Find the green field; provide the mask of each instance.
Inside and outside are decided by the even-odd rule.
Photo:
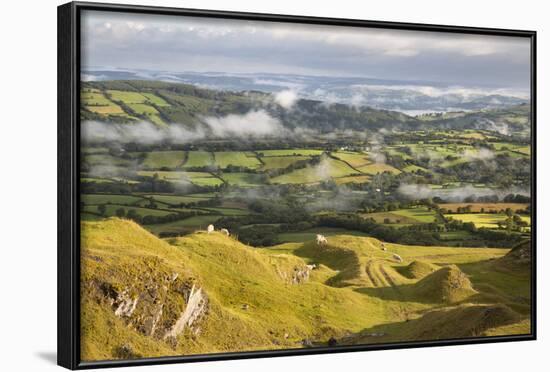
[[[205,210],[211,211],[215,213],[218,213],[225,216],[246,216],[250,214],[251,214],[249,210],[237,208],[229,208],[219,207],[211,208],[213,207],[209,207],[207,208],[202,208]]]
[[[136,196],[128,195],[120,195],[98,194],[81,194],[81,201],[88,205],[108,204],[119,204],[130,205],[140,201],[142,198]]]
[[[154,94],[150,93],[142,93],[142,95],[146,97],[148,101],[158,106],[162,106],[160,107],[166,106],[170,106],[165,100],[158,96]]]
[[[145,115],[158,114],[158,112],[154,107],[149,105],[150,104],[142,103],[132,103],[127,105],[135,112],[141,115]]]
[[[129,160],[117,157],[107,154],[88,154],[90,155],[85,155],[83,160],[87,163],[91,165],[99,165],[120,166],[127,166],[131,164],[131,161]]]
[[[479,228],[484,227],[493,229],[498,228],[498,222],[505,223],[507,216],[504,214],[500,214],[474,213],[468,214],[446,214],[445,217],[447,218],[451,218],[465,222],[472,222]],[[521,219],[526,222],[530,225],[531,221],[530,216],[521,216]]]
[[[181,166],[184,160],[185,152],[181,151],[155,151],[153,152],[148,152],[142,164],[143,167],[149,169],[173,168],[177,168]]]
[[[368,165],[372,164],[367,155],[363,154],[347,152],[337,152],[332,154],[339,159],[347,163],[351,166],[355,168],[359,168]]]
[[[362,166],[357,168],[360,172],[371,175],[387,172],[394,174],[398,174],[402,172],[400,170],[395,168],[390,165],[382,163],[374,163],[368,165]]]
[[[415,165],[409,165],[403,168],[402,169],[403,172],[407,172],[410,173],[420,171],[418,170],[425,172],[429,172],[429,170],[425,168]]]
[[[224,173],[220,176],[227,184],[232,185],[247,187],[256,186],[260,185],[264,183],[262,180],[262,175],[251,173]]]
[[[336,184],[340,185],[352,183],[369,183],[371,180],[371,176],[365,175],[353,175],[355,176],[350,176],[335,178],[334,180]]]
[[[433,223],[436,219],[436,213],[427,209],[426,207],[418,207],[410,209],[404,209],[386,212],[377,212],[361,214],[365,218],[371,218],[380,223],[386,223],[389,219],[389,223],[402,225],[426,223]]]
[[[398,210],[391,212],[397,215],[413,219],[421,223],[433,223],[436,218],[436,214],[433,210],[429,210],[425,207],[418,207],[413,209],[406,209]]]
[[[223,216],[217,215],[204,215],[202,216],[195,216],[185,219],[167,223],[159,224],[148,225],[144,226],[147,230],[155,234],[166,233],[170,233],[181,234],[181,235],[199,230],[205,230],[208,225],[215,222]]]
[[[389,222],[391,224],[395,224],[400,226],[414,224],[418,224],[422,222],[414,218],[408,217],[390,212],[375,212],[371,213],[367,213],[360,215],[365,218],[372,219],[376,222],[381,224],[385,224]]]
[[[282,169],[286,168],[292,164],[296,163],[298,161],[304,161],[310,158],[306,156],[270,156],[268,157],[262,157],[261,160],[264,164],[261,168],[261,170]]]
[[[301,149],[297,148],[295,149],[290,149],[268,150],[264,150],[256,151],[260,154],[264,154],[262,155],[268,157],[275,156],[317,156],[322,154],[324,150],[310,149]]]
[[[107,94],[111,96],[113,100],[117,101],[121,101],[127,104],[135,104],[144,103],[147,101],[147,97],[146,97],[140,93],[136,92],[125,91],[117,90],[106,90]]]
[[[199,196],[191,195],[179,196],[181,195],[172,195],[168,194],[166,195],[152,194],[142,195],[148,198],[152,198],[156,201],[167,204],[176,205],[183,203],[195,203],[201,201],[205,201],[210,199],[210,197]]]
[[[278,235],[279,240],[283,243],[301,243],[314,240],[317,234],[322,234],[327,237],[343,234],[353,236],[367,236],[367,234],[358,231],[354,231],[338,228],[316,228],[297,232],[282,233]]]
[[[81,154],[83,154],[85,156],[93,154],[105,154],[109,153],[109,149],[105,147],[82,147],[81,150]]]
[[[359,173],[355,170],[345,163],[341,161],[326,157],[317,165],[295,170],[289,173],[278,176],[271,179],[271,182],[275,184],[299,184],[316,183],[334,178],[343,177]]]
[[[224,169],[231,165],[232,166],[241,167],[251,169],[255,169],[261,167],[261,163],[252,153],[240,152],[231,152],[226,151],[222,152],[214,152],[214,159],[215,165],[222,169]]]
[[[210,173],[204,172],[196,172],[174,171],[139,171],[137,175],[148,177],[154,177],[156,174],[160,179],[176,183],[183,184],[194,183],[192,184],[211,186],[221,185],[223,182],[220,178],[216,177]]]
[[[524,210],[528,208],[528,204],[522,203],[442,203],[438,206],[446,212],[450,211],[453,213],[457,212],[457,208],[463,208],[468,207],[472,213],[478,213],[482,211],[487,212],[496,212],[505,211],[506,209],[510,209],[515,212],[519,210]]]
[[[117,209],[123,208],[127,212],[131,210],[135,212],[141,216],[165,216],[169,214],[176,213],[172,211],[156,209],[137,207],[133,207],[125,205],[108,204],[104,207],[106,207],[105,217],[116,216]],[[84,212],[98,214],[100,214],[97,205],[87,205],[81,210]]]
[[[82,101],[82,105],[88,110],[94,113],[102,115],[113,115],[120,116],[129,117],[120,106],[115,103],[111,101],[100,92],[96,91],[97,92],[83,92],[81,97]]]
[[[114,104],[108,99],[100,92],[83,92],[81,95],[81,99],[84,105],[88,106],[92,105],[96,106],[109,106]]]
[[[111,179],[100,178],[88,177],[81,177],[80,180],[83,183],[113,183],[115,182]]]
[[[211,152],[201,151],[187,151],[187,159],[183,167],[185,168],[204,167],[213,166],[214,162],[213,154]]]

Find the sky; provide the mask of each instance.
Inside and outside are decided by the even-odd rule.
[[[184,72],[264,73],[333,76],[355,76],[384,79],[435,82],[468,86],[488,86],[528,90],[530,82],[530,42],[528,38],[442,33],[333,26],[326,26],[159,15],[148,15],[111,12],[83,11],[82,22],[82,68],[104,67],[122,69],[144,69],[157,71]]]

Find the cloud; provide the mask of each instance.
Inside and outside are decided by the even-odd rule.
[[[307,131],[298,130],[292,131],[285,129],[278,119],[271,116],[265,110],[254,110],[241,115],[231,114],[221,117],[208,116],[199,119],[192,128],[179,124],[172,124],[166,127],[159,127],[149,122],[144,122],[121,124],[87,121],[81,124],[81,139],[86,142],[103,142],[138,143],[146,145],[151,145],[163,143],[171,143],[178,144],[189,143],[209,138],[241,138],[239,139],[270,137],[282,137],[307,135]]]
[[[474,161],[478,160],[485,161],[491,160],[495,157],[495,153],[494,152],[490,150],[485,148],[482,148],[478,150],[468,150],[463,153],[463,157],[467,159],[469,160],[467,161]]]
[[[378,132],[374,132],[369,136],[369,140],[371,147],[368,153],[371,160],[378,164],[384,164],[387,160],[385,155],[383,154],[382,149],[385,140],[384,136],[389,132],[385,128],[381,128]]]
[[[493,83],[501,86],[518,85],[529,88],[530,44],[527,38],[366,28],[343,27],[188,17],[171,17],[158,15],[126,14],[85,10],[83,17],[82,61],[84,66],[116,65],[127,68],[145,68],[168,71],[260,72],[344,76],[361,76],[403,79],[479,83]]]
[[[513,188],[502,190],[497,190],[489,188],[481,188],[470,185],[447,189],[433,189],[428,186],[419,184],[401,184],[397,191],[401,194],[411,199],[424,199],[428,198],[439,197],[447,201],[458,202],[462,202],[464,199],[472,196],[477,197],[496,195],[501,199],[508,194],[513,194],[530,195],[530,191],[518,188]]]
[[[268,113],[263,110],[256,111],[251,111],[246,114],[242,115],[231,114],[221,118],[215,117],[210,117],[204,118],[204,122],[208,125],[215,137],[254,137],[277,136],[284,136],[287,132],[278,119],[271,117]]]
[[[287,109],[291,109],[294,105],[298,99],[298,96],[294,91],[290,90],[286,90],[278,92],[274,96],[275,102],[276,102],[284,108]]]

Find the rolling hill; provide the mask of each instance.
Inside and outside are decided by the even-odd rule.
[[[329,103],[319,100],[305,98],[297,99],[292,108],[284,107],[277,103],[272,94],[253,90],[237,91],[211,90],[188,84],[138,80],[113,80],[109,81],[82,82],[82,102],[80,116],[83,121],[90,120],[126,123],[141,121],[148,121],[160,127],[173,123],[177,123],[193,130],[204,127],[205,118],[217,118],[260,111],[279,121],[288,130],[311,130],[323,133],[351,130],[363,131],[367,129],[374,130],[411,130],[441,128],[454,129],[477,129],[490,130],[507,134],[512,132],[523,133],[529,129],[530,121],[530,108],[527,104],[513,105],[500,108],[413,117],[397,111],[373,108],[368,106],[357,106],[340,103]]]
[[[373,238],[343,235],[330,236],[326,245],[318,245],[313,242],[289,243],[267,248],[253,248],[219,232],[208,233],[199,231],[183,237],[159,239],[132,221],[113,218],[96,222],[82,222],[81,306],[82,360],[98,360],[206,353],[297,348],[327,345],[329,338],[343,344],[464,337],[503,333],[527,333],[529,329],[529,309],[516,301],[518,293],[528,297],[529,287],[521,279],[507,290],[506,284],[524,276],[525,269],[501,270],[496,275],[487,275],[486,268],[512,258],[508,249],[430,247],[412,246],[384,243]]]

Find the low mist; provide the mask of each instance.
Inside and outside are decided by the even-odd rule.
[[[518,194],[527,196],[531,195],[529,191],[524,189],[516,188],[502,189],[498,190],[487,188],[480,188],[469,185],[455,188],[443,189],[433,189],[426,185],[414,184],[401,184],[398,189],[399,193],[411,199],[424,199],[438,197],[450,202],[462,202],[465,198],[473,196],[477,198],[492,195],[497,195],[500,199],[509,194]]]
[[[83,122],[81,126],[81,139],[87,143],[101,142],[136,143],[147,145],[166,143],[183,144],[202,140],[208,138],[231,138],[248,139],[273,137],[278,138],[290,137],[303,134],[301,130],[293,131],[285,128],[278,119],[271,116],[264,110],[253,110],[241,115],[237,114],[231,114],[221,117],[208,116],[198,119],[194,126],[188,126],[176,123],[161,127],[145,121],[134,123],[117,124],[94,121]]]

